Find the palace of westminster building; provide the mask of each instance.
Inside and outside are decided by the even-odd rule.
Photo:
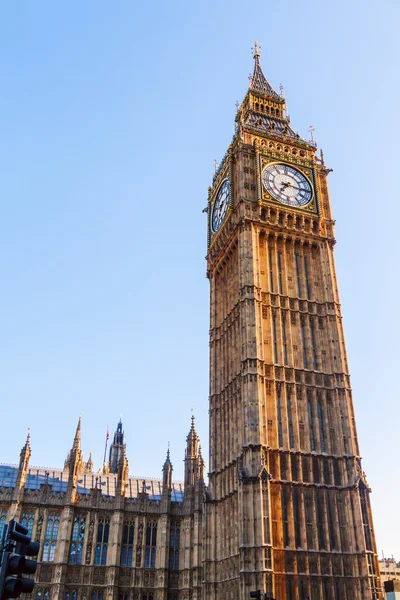
[[[184,485],[173,482],[169,451],[159,480],[143,481],[130,477],[121,421],[111,444],[109,459],[100,473],[94,473],[91,457],[85,462],[80,447],[81,421],[63,469],[51,472],[29,466],[31,450],[29,436],[21,452],[19,466],[0,465],[0,532],[11,517],[27,525],[41,548],[33,600],[246,600],[255,589],[279,600],[374,600],[382,597],[368,483],[361,466],[334,261],[334,229],[327,184],[328,170],[314,143],[302,138],[292,130],[282,95],[275,93],[261,70],[258,45],[254,49],[254,70],[247,93],[236,114],[235,134],[209,188],[207,273],[210,283],[210,439],[208,480],[193,417],[186,443]]]

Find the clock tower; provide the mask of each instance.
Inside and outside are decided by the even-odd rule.
[[[316,144],[300,137],[291,127],[283,96],[275,92],[262,73],[258,44],[254,44],[254,71],[247,94],[237,111],[235,136],[218,168],[208,198],[208,240],[207,271],[210,282],[210,475],[205,507],[204,542],[204,592],[207,599],[247,600],[254,589],[280,600],[366,600],[382,598],[370,501],[370,489],[361,466],[334,261],[334,230],[327,184],[329,170],[316,154]]]

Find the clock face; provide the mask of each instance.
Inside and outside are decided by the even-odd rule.
[[[211,223],[213,232],[217,232],[221,225],[226,214],[228,208],[230,197],[230,184],[228,179],[225,179],[221,185],[216,198],[213,209],[212,214],[212,221]]]
[[[310,201],[312,197],[312,189],[309,181],[300,171],[288,165],[275,163],[266,167],[262,173],[262,180],[264,187],[268,193],[281,203],[294,207],[299,207],[307,205]]]

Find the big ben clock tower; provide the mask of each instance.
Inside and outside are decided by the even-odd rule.
[[[370,501],[370,490],[361,466],[333,254],[335,240],[327,184],[328,168],[316,155],[316,145],[295,134],[286,115],[284,98],[273,90],[261,71],[259,47],[254,45],[254,71],[248,92],[237,112],[235,136],[215,175],[208,199],[208,246],[207,265],[210,284],[210,481],[205,507],[204,544],[204,587],[206,600],[247,600],[254,589],[280,600],[368,600],[382,598]]]

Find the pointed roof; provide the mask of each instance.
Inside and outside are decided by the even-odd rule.
[[[22,447],[22,451],[30,450],[30,440],[31,436],[30,432],[30,428],[28,428],[28,432],[25,444],[23,448]]]
[[[253,56],[255,61],[253,74],[251,79],[250,86],[251,91],[260,93],[271,97],[277,100],[282,101],[282,97],[274,91],[263,74],[259,59],[260,59],[260,48],[256,40],[253,51]]]
[[[170,458],[170,451],[169,446],[168,444],[168,448],[165,462],[163,466],[163,469],[164,471],[171,468],[172,470],[172,464]]]
[[[81,416],[80,414],[79,418],[75,435],[73,445],[73,449],[77,449],[78,450],[80,449],[81,435]]]
[[[194,439],[198,440],[198,435],[197,435],[195,427],[195,421],[194,412],[192,409],[191,423],[191,427],[187,437],[187,441]]]

